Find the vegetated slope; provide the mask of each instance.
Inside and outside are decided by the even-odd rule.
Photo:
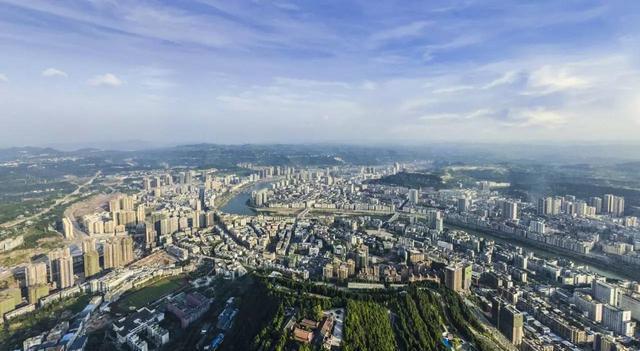
[[[371,184],[378,184],[394,186],[399,186],[416,189],[421,188],[433,188],[438,189],[443,188],[445,184],[440,176],[435,174],[427,173],[399,172],[399,173],[368,181]]]
[[[389,316],[388,310],[380,304],[374,302],[350,300],[347,303],[347,312],[344,330],[344,351],[351,351],[355,350],[364,351],[370,350],[383,351],[393,351],[397,349],[394,335]]]

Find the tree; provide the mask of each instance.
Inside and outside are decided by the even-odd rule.
[[[316,304],[314,307],[313,311],[314,317],[317,321],[320,321],[323,317],[323,311],[320,305]]]

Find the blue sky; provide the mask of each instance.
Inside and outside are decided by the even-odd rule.
[[[126,1],[104,0],[68,1],[0,0],[0,146],[142,140],[158,143],[212,142],[225,143],[279,142],[425,143],[447,141],[460,142],[635,141],[640,122],[640,3],[633,1],[323,1]]]

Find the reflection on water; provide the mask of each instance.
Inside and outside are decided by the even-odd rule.
[[[250,216],[257,214],[254,210],[247,205],[247,202],[250,198],[253,191],[257,191],[262,189],[269,188],[272,184],[268,182],[256,184],[248,188],[237,194],[226,203],[220,210],[225,213]]]

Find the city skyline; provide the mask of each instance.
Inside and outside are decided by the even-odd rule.
[[[86,3],[1,0],[0,5],[0,86],[0,111],[3,117],[2,146],[43,145],[135,140],[172,144],[199,142],[228,143],[317,142],[328,143],[531,142],[633,141],[640,118],[640,98],[638,94],[638,4],[619,2],[548,2],[529,4],[499,1],[488,2],[462,1],[443,4],[344,2],[311,3],[194,1],[181,3],[92,1]]]

